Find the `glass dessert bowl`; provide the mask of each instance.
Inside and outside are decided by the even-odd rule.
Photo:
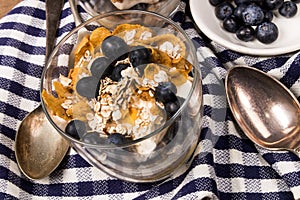
[[[43,109],[48,119],[61,135],[71,142],[73,148],[84,158],[94,166],[113,176],[124,180],[136,182],[149,182],[161,180],[169,177],[177,171],[182,165],[190,163],[194,151],[198,143],[201,129],[202,109],[202,84],[199,65],[193,44],[182,29],[171,20],[160,15],[146,11],[128,10],[108,13],[92,18],[76,28],[63,38],[52,53],[43,72],[41,88],[41,96]],[[77,36],[84,29],[86,34],[81,40],[77,42]]]

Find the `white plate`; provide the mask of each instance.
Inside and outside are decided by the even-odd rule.
[[[278,27],[279,31],[279,35],[276,41],[270,44],[263,44],[256,40],[249,42],[244,42],[238,39],[235,35],[224,30],[221,26],[221,21],[217,19],[215,15],[214,8],[209,2],[208,0],[190,0],[190,7],[192,15],[196,23],[201,31],[208,37],[212,40],[232,50],[246,54],[255,55],[268,56],[282,54],[292,52],[300,49],[300,4],[298,4],[298,11],[295,17],[289,18],[285,18],[281,16],[274,17],[273,21]]]

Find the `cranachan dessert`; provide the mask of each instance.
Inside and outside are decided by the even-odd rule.
[[[52,113],[68,122],[65,132],[75,139],[94,144],[111,144],[120,145],[146,136],[163,126],[178,110],[191,90],[193,77],[191,72],[193,67],[186,59],[186,53],[185,44],[174,34],[169,33],[157,35],[154,29],[136,24],[120,24],[112,31],[100,26],[80,41],[75,52],[75,60],[74,65],[67,76],[60,75],[59,79],[53,80],[54,93],[49,93],[45,89],[42,93],[43,102],[50,108]],[[176,133],[176,122],[166,131],[136,146],[130,150],[143,154],[147,154],[162,145],[169,142]]]

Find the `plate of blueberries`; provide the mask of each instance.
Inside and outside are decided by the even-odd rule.
[[[300,49],[300,0],[200,0],[190,0],[190,7],[192,15],[199,28],[208,38],[225,47],[238,52],[251,55],[269,56],[289,53]]]

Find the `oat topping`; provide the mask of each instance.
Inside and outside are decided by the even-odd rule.
[[[68,109],[72,107],[73,101],[68,99],[64,101],[61,105],[64,109]]]
[[[125,37],[124,39],[127,44],[132,44],[134,42],[134,38],[136,34],[136,30],[133,30],[126,32]]]
[[[101,80],[98,99],[97,101],[92,101],[95,114],[94,118],[90,116],[88,117],[89,125],[94,130],[99,130],[108,134],[116,132],[128,135],[134,139],[140,138],[153,131],[155,126],[149,126],[149,124],[153,123],[157,125],[164,123],[165,119],[160,116],[162,111],[156,111],[160,109],[156,104],[152,90],[152,85],[149,87],[148,83],[140,85],[139,82],[145,83],[145,79],[142,81],[133,67],[129,67],[122,71],[122,78],[119,82],[115,82],[108,78]],[[160,70],[156,77],[164,77],[163,80],[166,80],[167,75],[164,71]],[[125,121],[126,126],[123,125]]]
[[[68,79],[70,78],[64,76],[61,74],[60,73],[58,81],[64,86],[66,87],[69,86],[72,81],[72,79]]]
[[[162,70],[158,70],[160,71],[156,74],[154,74],[154,78],[153,76],[155,82],[159,83],[160,82],[167,82],[168,80],[168,76],[166,72]]]
[[[178,44],[176,45],[172,45],[174,44],[168,41],[167,41],[165,42],[159,46],[159,50],[160,50],[167,53],[169,56],[176,59],[180,58],[181,54],[180,55],[181,50],[180,46]]]
[[[143,31],[145,32],[141,32],[143,33],[141,34],[139,39],[142,40],[146,40],[152,37],[152,33],[149,31]]]

